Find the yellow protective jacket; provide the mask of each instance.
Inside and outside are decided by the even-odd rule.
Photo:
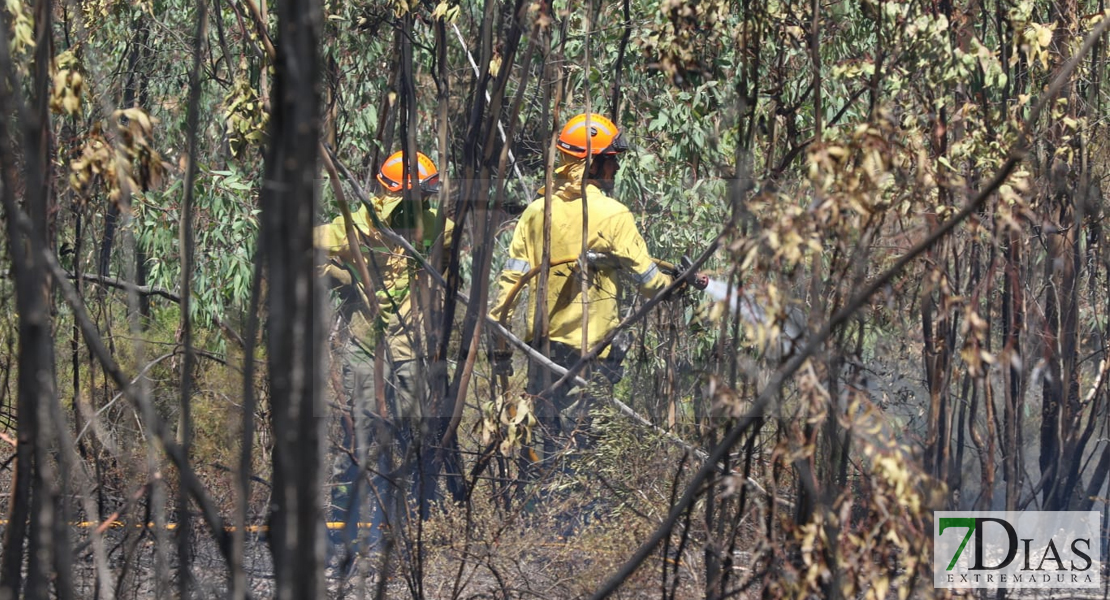
[[[415,359],[410,335],[419,335],[420,329],[411,315],[410,286],[410,269],[415,268],[415,262],[403,249],[386,240],[374,226],[368,206],[364,205],[352,214],[352,223],[356,230],[359,243],[366,261],[381,317],[394,361]],[[314,231],[315,246],[327,252],[329,259],[321,268],[323,274],[342,284],[356,285],[352,275],[357,273],[347,240],[344,220],[341,215],[329,223],[317,226]],[[370,199],[376,214],[382,223],[392,227],[392,221],[404,197],[400,194],[387,193]],[[426,208],[422,215],[423,242],[415,245],[417,250],[427,254],[439,236],[436,209]],[[453,231],[453,221],[446,219],[444,247],[450,244]],[[357,335],[369,335],[369,323],[354,324]],[[356,287],[363,302],[368,301],[364,287],[360,282]],[[402,236],[407,232],[397,230]]]
[[[587,220],[589,235],[587,246],[591,251],[609,254],[617,260],[613,268],[590,269],[590,287],[587,292],[587,351],[619,324],[618,294],[620,283],[618,271],[625,271],[637,285],[643,295],[650,298],[671,283],[671,278],[660,271],[654,262],[628,208],[590,183],[586,188]],[[558,169],[552,199],[550,248],[552,262],[580,256],[582,245],[582,180],[585,160],[571,160]],[[544,192],[539,190],[540,198],[532,202],[522,214],[515,229],[509,250],[509,257],[499,277],[500,294],[491,312],[493,318],[500,318],[505,311],[507,321],[512,319],[514,307],[506,305],[507,295],[526,273],[541,263],[543,250]],[[581,279],[575,263],[553,267],[549,275],[546,306],[549,317],[548,339],[581,349],[583,305],[581,298]],[[535,311],[535,296],[531,295],[527,313],[528,327],[526,336],[530,339],[533,329],[531,321]],[[528,282],[529,287],[538,281],[538,276]]]

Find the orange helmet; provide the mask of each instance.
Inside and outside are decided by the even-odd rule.
[[[589,114],[589,135],[587,136],[586,120],[588,116],[584,113],[574,117],[567,122],[559,136],[557,143],[557,147],[566,154],[579,158],[585,158],[588,138],[590,151],[594,155],[615,155],[625,151],[627,147],[617,126],[610,120],[602,115],[594,114]]]
[[[402,180],[404,176],[405,164],[403,151],[398,151],[388,157],[381,167],[376,179],[390,192],[399,192],[402,188]],[[426,193],[434,193],[438,191],[439,183],[439,177],[437,169],[433,161],[422,153],[417,152],[418,172],[418,184],[421,190]],[[408,180],[408,188],[412,188],[412,178],[410,173]]]

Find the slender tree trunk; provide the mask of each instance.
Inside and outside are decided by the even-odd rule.
[[[323,596],[321,506],[320,492],[322,461],[319,379],[322,368],[322,325],[319,321],[320,300],[316,282],[312,229],[317,202],[314,188],[319,144],[318,39],[322,16],[320,6],[315,0],[285,0],[277,4],[279,31],[270,138],[262,195],[261,243],[265,251],[269,289],[268,300],[267,345],[274,442],[273,455],[273,488],[270,544],[276,578],[276,592],[278,599],[311,599]]]
[[[52,579],[59,599],[72,598],[71,572],[57,573],[58,567],[69,568],[70,552],[65,533],[56,522],[63,495],[50,461],[56,449],[51,407],[57,402],[50,285],[43,257],[48,248],[51,189],[49,172],[51,135],[48,106],[49,94],[49,70],[52,57],[52,6],[50,0],[39,0],[35,8],[35,50],[32,85],[32,106],[27,106],[17,97],[19,86],[12,70],[6,31],[0,37],[0,110],[10,115],[18,105],[29,118],[23,125],[23,145],[26,176],[20,186],[12,166],[17,161],[7,120],[0,124],[0,163],[4,164],[0,194],[6,218],[19,324],[16,474],[11,500],[10,521],[4,542],[4,553],[0,565],[0,596],[23,597],[34,600],[49,598]],[[25,539],[28,543],[27,587],[23,588],[22,568]],[[16,203],[14,189],[26,189],[23,208]]]
[[[37,399],[37,377],[47,369],[40,361],[40,352],[34,347],[45,328],[46,312],[45,282],[41,270],[36,270],[33,263],[34,245],[28,234],[17,226],[15,215],[19,209],[14,193],[19,184],[15,168],[17,162],[8,118],[0,120],[0,177],[0,192],[6,217],[7,237],[15,282],[16,299],[19,316],[19,339],[16,412],[16,449],[9,503],[8,525],[5,529],[3,555],[0,559],[0,596],[20,597],[23,583],[22,567],[31,508],[31,495],[35,455],[34,446],[37,435],[37,419],[34,404]],[[15,87],[11,76],[6,27],[0,30],[0,106],[5,114],[10,114],[13,103],[9,90]],[[29,204],[28,208],[33,220],[42,213]]]
[[[1077,290],[1079,262],[1078,230],[1081,225],[1076,166],[1055,154],[1054,150],[1070,143],[1061,124],[1055,124],[1048,131],[1049,155],[1049,186],[1053,201],[1049,204],[1056,213],[1051,219],[1058,227],[1048,238],[1048,254],[1045,265],[1045,318],[1043,339],[1048,378],[1042,392],[1039,464],[1043,483],[1041,490],[1044,507],[1048,510],[1063,510],[1069,501],[1063,494],[1070,462],[1078,467],[1081,461],[1064,461],[1063,456],[1067,440],[1079,426],[1070,420],[1078,409],[1078,380],[1076,370],[1078,359],[1077,330],[1078,313]],[[1054,60],[1058,69],[1070,58],[1067,54],[1078,20],[1078,0],[1064,0],[1051,4],[1051,12],[1057,24],[1052,47],[1061,53]],[[1075,104],[1079,98],[1074,80],[1070,82],[1061,95],[1068,100],[1067,115],[1072,118],[1079,116]]]
[[[142,12],[138,18],[136,40],[130,59],[130,72],[123,104],[124,108],[138,107],[150,111],[149,94],[149,74],[151,70],[150,29],[150,19]],[[135,245],[135,284],[144,287],[147,283],[147,252],[140,243]],[[138,300],[141,319],[144,328],[149,322],[151,305],[149,295],[140,295]]]
[[[1105,444],[1103,448],[1100,458],[1090,480],[1090,482],[1078,505],[1077,510],[1088,511],[1093,509],[1096,500],[1100,495],[1101,490],[1105,487],[1110,478],[1110,444]],[[1110,524],[1104,523],[1104,528],[1110,526]]]
[[[1022,362],[1028,358],[1022,355],[1021,335],[1025,322],[1024,292],[1019,275],[1022,263],[1021,242],[1016,233],[1010,232],[1004,239],[1004,282],[1002,300],[1002,321],[1004,345],[1004,354],[1008,359],[1003,369],[1008,372],[1004,387],[1002,448],[1004,452],[1003,469],[1006,482],[1006,510],[1016,511],[1020,494],[1023,456],[1021,443],[1022,433],[1020,420],[1023,407],[1024,388]]]
[[[232,537],[233,548],[231,570],[232,583],[231,600],[245,600],[248,596],[245,563],[246,535],[245,530],[250,503],[251,481],[253,470],[253,449],[255,430],[255,416],[256,398],[254,386],[255,374],[255,351],[258,334],[261,294],[264,251],[260,244],[255,251],[250,300],[244,344],[243,367],[243,400],[239,463],[236,480],[235,530]]]
[[[180,378],[180,407],[177,436],[185,461],[189,462],[192,439],[191,399],[193,384],[193,374],[196,358],[193,346],[193,334],[191,314],[192,298],[192,275],[194,268],[195,241],[194,236],[194,186],[197,169],[197,144],[201,86],[201,69],[207,20],[207,6],[205,0],[197,2],[197,13],[186,127],[188,160],[184,182],[184,196],[181,207],[180,225],[181,278],[180,325],[181,339],[184,349]],[[192,521],[189,514],[189,497],[184,482],[179,482],[177,510],[178,514],[177,543],[179,568],[178,579],[180,598],[189,598],[192,585]]]

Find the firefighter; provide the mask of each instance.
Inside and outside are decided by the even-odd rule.
[[[327,261],[320,267],[327,285],[340,300],[338,311],[341,327],[335,347],[336,361],[342,365],[341,385],[351,404],[351,419],[343,424],[343,448],[337,449],[333,474],[337,481],[332,490],[332,520],[347,524],[340,530],[332,529],[331,541],[348,545],[354,540],[362,497],[371,499],[370,545],[376,544],[393,495],[385,476],[393,471],[391,441],[398,438],[404,477],[409,477],[413,493],[420,493],[421,513],[434,493],[435,482],[429,476],[417,482],[417,473],[422,473],[410,452],[423,434],[423,402],[425,387],[418,359],[423,328],[422,311],[414,309],[411,283],[419,265],[402,247],[387,239],[375,225],[375,220],[407,238],[417,250],[427,256],[440,235],[437,211],[426,202],[439,191],[439,174],[432,159],[417,152],[418,174],[403,180],[406,166],[403,151],[388,156],[376,176],[383,190],[351,215],[359,249],[363,253],[371,285],[361,282],[342,217],[315,228],[315,245],[327,253]],[[380,407],[374,390],[375,350],[381,349],[386,403]],[[422,196],[423,211],[417,216],[405,200],[405,187]],[[375,467],[360,471],[359,461],[370,460],[371,436],[377,444]],[[444,247],[449,244],[454,223],[446,219]],[[418,219],[423,233],[422,240],[412,240]],[[375,473],[372,490],[365,487],[366,473]]]
[[[550,255],[553,261],[564,263],[550,269],[545,302],[548,324],[542,335],[550,346],[549,359],[568,368],[616,327],[620,321],[618,301],[622,271],[647,299],[657,295],[672,282],[671,276],[661,271],[653,259],[629,209],[610,196],[621,153],[628,149],[617,126],[605,116],[580,114],[566,123],[556,143],[562,154],[551,194]],[[514,231],[507,261],[499,276],[499,295],[490,313],[494,319],[511,320],[515,306],[510,305],[510,291],[541,262],[544,242],[545,193],[541,189],[538,198],[523,211]],[[588,407],[590,399],[582,390],[556,389],[549,406],[536,406],[542,424],[552,429],[545,438],[545,456],[555,449],[572,450],[590,445]],[[583,190],[586,202],[587,247],[589,256],[603,256],[607,259],[589,266],[585,304],[581,300],[582,282],[577,261],[559,260],[581,255],[583,238]],[[610,347],[601,353],[599,364],[591,365],[590,370],[610,374],[619,373],[619,355]],[[512,374],[511,353],[498,344],[491,357],[495,373]],[[529,371],[528,393],[541,393],[551,379],[546,371],[533,365]],[[532,293],[527,311],[527,340],[532,337],[536,298]],[[533,287],[539,278],[532,277],[526,284]]]

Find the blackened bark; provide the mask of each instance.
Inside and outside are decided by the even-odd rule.
[[[1057,157],[1050,162],[1049,184],[1052,188],[1054,216],[1059,229],[1048,237],[1049,251],[1046,263],[1045,333],[1043,337],[1049,378],[1043,387],[1040,438],[1041,444],[1039,462],[1041,469],[1043,504],[1046,510],[1064,510],[1068,504],[1070,472],[1077,476],[1082,461],[1063,459],[1067,452],[1082,450],[1071,445],[1081,427],[1077,368],[1078,360],[1078,288],[1080,257],[1078,230],[1082,223],[1077,167]],[[1058,25],[1054,33],[1054,48],[1069,48],[1078,22],[1078,3],[1074,0],[1064,0],[1051,5],[1051,13]],[[1068,117],[1078,118],[1076,80],[1069,81],[1062,95],[1068,100]],[[1065,136],[1061,125],[1049,129],[1049,147],[1054,151],[1071,143]],[[1057,66],[1064,64],[1068,57],[1062,54],[1057,57]]]
[[[125,109],[136,106],[149,111],[149,90],[148,79],[151,68],[150,61],[151,54],[149,41],[150,27],[149,19],[141,13],[138,18],[136,40],[132,49],[132,54],[129,58],[130,72],[123,104]],[[143,286],[147,285],[146,252],[140,243],[135,245],[135,280],[137,285]],[[140,295],[138,300],[140,316],[144,327],[150,320],[150,296]]]
[[[270,540],[278,599],[311,599],[323,596],[320,485],[322,455],[319,386],[322,326],[318,321],[319,298],[316,285],[312,227],[317,204],[314,190],[319,142],[318,39],[321,17],[320,5],[314,0],[285,0],[276,4],[280,30],[277,50],[272,119],[262,195],[261,244],[265,248],[268,282],[267,347],[274,441],[273,456],[273,490]]]
[[[925,376],[930,397],[928,416],[928,431],[925,454],[925,470],[932,475],[939,477],[943,469],[941,459],[945,428],[947,408],[947,393],[945,377],[945,368],[948,363],[948,349],[947,345],[948,317],[943,311],[939,316],[939,322],[933,321],[938,309],[936,300],[931,295],[922,301],[921,318],[924,345],[923,353]]]
[[[1042,410],[1042,444],[1041,453],[1042,477],[1045,469],[1053,473],[1044,488],[1045,507],[1049,510],[1065,510],[1069,502],[1069,496],[1084,461],[1065,459],[1069,451],[1081,452],[1083,448],[1075,448],[1074,443],[1081,430],[1077,365],[1078,361],[1078,292],[1080,252],[1074,216],[1074,199],[1070,197],[1062,208],[1061,222],[1066,230],[1057,235],[1060,254],[1059,266],[1055,274],[1059,277],[1059,287],[1055,289],[1059,296],[1058,320],[1048,325],[1059,327],[1054,332],[1058,344],[1053,349],[1059,354],[1049,362],[1052,370],[1056,370],[1057,379],[1044,387],[1046,393],[1051,390],[1053,398],[1046,397]]]
[[[119,217],[119,207],[117,203],[113,202],[109,204],[108,209],[105,215],[105,229],[101,240],[97,273],[102,277],[106,277],[110,272],[111,251],[114,244],[115,233]]]
[[[128,56],[128,76],[124,86],[121,104],[123,108],[130,108],[136,105],[136,99],[140,79],[144,78],[140,66],[140,51],[147,41],[143,34],[146,27],[146,19],[141,14],[136,21],[137,32],[130,45]],[[114,245],[115,235],[121,213],[117,202],[111,202],[105,215],[105,225],[100,247],[97,273],[103,278],[110,273],[111,252]]]
[[[121,107],[126,108],[139,107],[145,109],[149,108],[148,87],[149,59],[149,40],[150,24],[145,15],[140,14],[135,23],[136,33],[128,54],[128,75],[124,86]],[[97,268],[98,275],[105,278],[111,271],[111,256],[117,229],[120,222],[120,206],[115,202],[110,202],[105,215],[105,225],[101,240]],[[141,245],[136,244],[136,268],[135,279],[136,285],[146,286],[146,254]],[[139,296],[139,310],[144,326],[150,320],[150,300],[148,296]]]
[[[1086,492],[1079,501],[1077,510],[1088,511],[1092,510],[1096,499],[1100,496],[1101,491],[1110,477],[1110,444],[1106,444],[1103,448],[1102,454],[1097,466],[1094,471]]]
[[[19,598],[22,585],[22,568],[30,509],[31,483],[34,464],[34,444],[37,422],[33,405],[35,398],[35,374],[40,368],[36,363],[37,353],[30,352],[25,340],[36,338],[32,318],[41,321],[44,317],[43,281],[27,281],[37,275],[31,263],[34,254],[27,251],[27,235],[16,226],[14,215],[18,208],[14,194],[18,179],[15,169],[16,161],[7,118],[0,119],[0,180],[0,198],[3,202],[13,274],[15,281],[17,307],[19,314],[19,346],[16,407],[17,423],[17,441],[8,518],[0,567],[0,595]],[[5,114],[10,114],[11,99],[7,92],[11,78],[6,29],[0,28],[0,106]]]
[[[1023,404],[1024,385],[1022,368],[1021,337],[1025,319],[1024,294],[1019,274],[1022,258],[1020,238],[1012,231],[1004,239],[1004,256],[1005,270],[1002,303],[1002,323],[1004,346],[1004,356],[1008,357],[1006,369],[1009,375],[1004,379],[1003,423],[1002,444],[1005,454],[1003,458],[1003,470],[1006,483],[1006,510],[1016,510],[1021,489],[1022,453],[1020,416]]]
[[[1054,472],[1057,466],[1057,453],[1059,449],[1059,412],[1063,399],[1063,388],[1060,343],[1061,326],[1060,319],[1061,289],[1065,276],[1058,267],[1064,262],[1065,244],[1060,233],[1049,236],[1048,244],[1049,250],[1045,263],[1045,277],[1050,284],[1045,289],[1044,328],[1041,336],[1044,344],[1044,355],[1047,366],[1042,392],[1039,465],[1042,478],[1055,479]],[[1053,485],[1048,483],[1042,487],[1044,502],[1048,502]]]
[[[251,480],[253,469],[253,448],[255,433],[255,419],[256,397],[254,392],[255,376],[255,351],[258,334],[264,252],[260,244],[253,259],[251,294],[246,326],[243,361],[242,429],[240,435],[240,457],[236,481],[235,529],[232,536],[231,575],[232,583],[231,600],[245,600],[248,596],[246,572],[244,567],[246,542],[245,531],[250,500]]]
[[[512,144],[523,91],[527,88],[531,60],[536,46],[536,35],[529,43],[523,65],[523,72],[505,132],[505,143],[497,147],[498,124],[502,122],[501,111],[526,19],[522,9],[526,4],[518,0],[502,54],[502,64],[490,96],[489,115],[482,121],[485,91],[489,79],[488,61],[478,77],[479,87],[473,95],[470,118],[479,120],[468,124],[468,131],[485,130],[481,158],[477,155],[478,147],[467,144],[464,151],[465,179],[462,183],[463,194],[456,215],[456,230],[461,231],[468,214],[475,216],[475,231],[482,232],[473,251],[475,270],[474,284],[463,322],[461,340],[473,340],[480,327],[480,321],[488,300],[488,285],[492,254],[491,240],[503,199],[506,177],[507,157]],[[443,316],[434,360],[446,362],[450,337],[455,324],[456,294],[462,283],[460,272],[460,243],[455,243],[447,251],[447,277],[448,289],[445,295]],[[459,369],[448,386],[444,369],[442,387],[431,387],[438,393],[441,389],[444,397],[432,399],[441,407],[439,415],[454,415],[461,410],[464,369]],[[447,469],[450,474],[461,470],[461,457],[457,450],[453,429],[459,422],[453,418],[441,421],[443,427],[436,431],[437,438],[449,442],[449,447],[438,453],[442,463],[433,466],[436,470]],[[463,486],[452,484],[462,478],[451,477],[447,482],[455,499],[460,499],[466,492]],[[489,199],[489,180],[495,168],[499,184],[492,206]],[[470,353],[469,344],[460,344],[458,358],[459,364],[466,364]],[[482,43],[483,57],[488,47]]]
[[[622,15],[624,31],[621,38],[617,56],[614,60],[614,64],[611,71],[614,75],[611,94],[610,109],[610,118],[615,124],[620,122],[619,114],[621,99],[621,82],[624,68],[625,56],[632,29],[632,23],[630,11],[630,0],[623,0],[622,9]]]
[[[207,6],[204,0],[197,2],[197,20],[193,48],[193,60],[190,78],[189,101],[186,124],[187,136],[187,163],[180,223],[181,282],[180,322],[181,340],[184,347],[184,357],[181,365],[180,408],[177,436],[185,460],[188,464],[192,439],[192,405],[193,371],[196,359],[193,343],[191,312],[191,291],[195,249],[194,230],[194,183],[196,175],[198,123],[201,86],[201,68],[207,18]],[[178,492],[177,512],[178,583],[180,598],[189,598],[192,585],[192,521],[189,515],[190,504],[187,487],[181,483]],[[141,263],[137,256],[136,264]]]
[[[15,155],[11,129],[6,121],[0,124],[0,151],[3,183],[0,195],[4,207],[19,319],[17,457],[15,483],[12,492],[9,528],[6,533],[3,558],[0,564],[0,595],[36,599],[49,597],[52,580],[58,597],[64,600],[72,597],[71,574],[56,571],[69,565],[70,552],[64,531],[55,525],[62,492],[51,468],[51,455],[55,450],[55,435],[49,424],[53,406],[57,402],[49,277],[43,261],[43,252],[49,248],[50,180],[48,169],[51,137],[48,108],[51,54],[51,1],[41,0],[35,6],[35,51],[32,88],[33,106],[27,107],[16,95],[19,86],[11,68],[6,32],[0,35],[0,107],[4,114],[18,113],[22,118],[25,177],[20,187],[14,171]],[[21,589],[25,539],[30,557],[25,588]],[[22,208],[17,204],[13,191],[21,187],[26,190]]]

